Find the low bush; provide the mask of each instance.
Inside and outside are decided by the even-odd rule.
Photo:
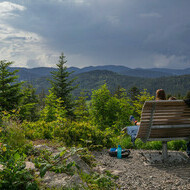
[[[120,135],[120,136],[113,138],[113,141],[116,148],[119,143],[122,147],[123,148],[131,148],[153,150],[162,150],[162,143],[161,141],[157,141],[147,142],[145,143],[140,140],[141,139],[136,139],[135,144],[135,146],[134,147],[131,141],[131,137],[128,135]],[[179,140],[177,141],[171,141],[167,143],[167,146],[169,150],[180,150],[185,151],[187,147],[186,144],[188,143],[184,140]]]
[[[32,149],[32,145],[25,137],[25,133],[18,120],[12,120],[14,119],[4,117],[3,119],[1,131],[1,141],[5,144],[6,144],[11,147],[12,147],[12,149],[16,150],[20,153],[24,153],[26,154]]]
[[[186,150],[187,146],[186,147],[187,142],[184,140],[179,140],[175,141],[172,141],[168,142],[168,149],[173,150],[184,150],[182,151]]]
[[[38,186],[37,184],[34,177],[34,173],[32,170],[28,170],[25,168],[26,166],[24,161],[26,157],[26,155],[24,154],[20,154],[16,151],[11,149],[10,147],[6,145],[2,145],[0,149],[0,163],[2,164],[3,170],[0,170],[0,189],[9,189],[13,190],[28,189],[38,190]]]
[[[108,128],[104,131],[101,130],[87,122],[81,121],[82,122],[77,122],[65,121],[65,122],[57,120],[58,121],[48,122],[43,121],[31,122],[23,122],[21,126],[24,131],[26,138],[33,140],[38,139],[57,139],[64,142],[66,146],[80,146],[92,148],[96,146],[100,145],[103,147],[109,147],[113,145],[113,138],[115,135],[112,130]]]

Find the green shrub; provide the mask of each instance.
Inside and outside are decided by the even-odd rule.
[[[3,118],[3,122],[2,127],[3,128],[2,132],[3,142],[7,144],[15,149],[19,149],[23,148],[23,146],[27,143],[23,129],[20,127],[20,123],[9,118]]]
[[[9,146],[2,145],[0,151],[0,161],[3,166],[3,170],[0,170],[0,189],[8,189],[15,190],[26,189],[37,190],[38,188],[37,184],[34,177],[34,173],[32,170],[28,170],[25,168],[26,166],[24,161],[26,157],[26,155],[20,155],[17,151],[13,150],[11,150]]]
[[[141,149],[156,150],[161,150],[162,148],[162,143],[159,141],[155,141],[143,143],[140,139],[137,139],[135,142],[136,147],[137,149]]]
[[[187,146],[186,145],[187,142],[184,140],[179,140],[175,141],[172,141],[168,142],[168,149],[175,150],[186,150]]]
[[[31,139],[29,140],[44,139],[52,139],[53,137],[54,126],[51,124],[55,122],[47,122],[43,121],[31,122],[24,121],[21,125],[21,126],[24,131],[26,138]]]
[[[109,172],[108,171],[103,174],[96,173],[96,172],[91,174],[81,173],[80,175],[83,181],[85,181],[88,186],[88,189],[105,190],[111,190],[118,189],[116,183],[113,181],[118,178],[117,177],[113,175]]]
[[[90,146],[99,145],[108,147],[112,145],[113,145],[113,139],[112,139],[115,135],[113,131],[109,128],[108,128],[103,131],[87,122],[83,121],[79,122],[72,121],[74,122],[63,120],[56,120],[58,121],[48,122],[43,121],[31,122],[24,122],[22,123],[22,127],[27,138],[32,140],[39,139],[57,139],[64,142],[67,146],[85,146],[83,147]]]
[[[100,145],[108,147],[112,145],[113,143],[112,138],[114,135],[113,131],[112,131],[109,129],[103,131],[92,125],[87,122],[69,122],[71,123],[66,123],[65,125],[61,127],[59,126],[55,127],[54,131],[54,135],[55,137],[59,137],[61,139],[65,142],[67,146],[71,146],[75,145],[76,146],[78,145],[87,146],[87,141],[92,145]]]
[[[106,84],[104,84],[100,89],[92,91],[92,97],[90,109],[90,114],[92,119],[92,123],[96,125],[102,130],[104,130],[109,127],[115,132],[119,132],[125,126],[130,124],[130,121],[128,120],[129,116],[133,113],[134,110],[130,104],[128,99],[125,93],[121,92],[123,93],[119,99],[117,96],[112,96],[109,90],[108,89]]]

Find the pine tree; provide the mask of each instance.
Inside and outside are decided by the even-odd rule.
[[[132,88],[128,90],[128,95],[132,101],[136,101],[137,100],[137,96],[140,95],[140,90],[135,86],[132,87]]]
[[[33,121],[37,120],[39,116],[39,112],[38,103],[39,103],[38,96],[36,94],[36,90],[31,84],[27,84],[22,90],[23,97],[22,97],[21,101],[20,110],[19,115],[20,113],[20,119],[23,120]]]
[[[41,115],[41,119],[47,121],[45,122],[49,122],[54,121],[58,119],[62,119],[64,118],[66,114],[66,110],[62,107],[61,103],[62,104],[61,98],[57,98],[55,94],[51,91],[53,90],[49,90],[49,94],[45,99],[45,108],[42,110]]]
[[[72,109],[74,105],[71,92],[77,87],[72,85],[75,80],[76,79],[69,79],[69,76],[73,73],[67,71],[67,67],[65,66],[66,62],[67,62],[65,58],[64,54],[63,52],[59,58],[59,62],[60,63],[56,64],[58,68],[56,71],[51,72],[52,76],[52,80],[50,80],[52,88],[52,92],[56,95],[57,98],[61,98],[62,104],[62,105],[67,111],[67,115],[71,116],[72,114],[73,116],[73,111]]]
[[[86,100],[88,97],[84,91],[82,91],[81,90],[80,95],[76,101],[76,104],[74,112],[77,118],[80,120],[80,119],[83,120],[87,119],[89,115],[88,106],[87,108]]]
[[[1,60],[0,63],[0,109],[4,111],[10,111],[17,108],[19,103],[22,96],[20,90],[21,92],[21,85],[22,83],[17,82],[18,76],[14,75],[19,71],[17,70],[11,72],[9,66],[13,64],[13,62],[8,62],[4,60]]]

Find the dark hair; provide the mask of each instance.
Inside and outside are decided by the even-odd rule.
[[[158,89],[156,92],[156,100],[166,100],[166,95],[164,90],[162,89]]]
[[[177,100],[177,98],[173,96],[172,96],[167,100]]]

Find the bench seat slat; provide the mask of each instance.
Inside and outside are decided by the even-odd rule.
[[[170,113],[166,112],[162,112],[158,113],[156,112],[154,113],[154,117],[163,116],[163,117],[168,116],[182,115],[183,116],[190,116],[190,112],[182,112],[176,111],[174,112],[168,112]],[[143,113],[141,116],[141,118],[147,117],[150,116],[151,113]]]
[[[160,124],[167,125],[174,124],[172,125],[177,124],[175,125],[180,124],[190,124],[190,121],[188,120],[180,120],[182,121],[176,120],[178,121],[173,120],[170,120],[166,121],[153,121],[153,125],[160,125],[158,124],[162,125]],[[146,125],[144,126],[149,125],[149,122],[147,121],[145,122],[144,120],[141,125],[143,126]]]
[[[165,141],[168,142],[166,141],[179,140],[190,140],[190,138],[188,137],[175,137],[171,138],[150,138],[146,141]]]
[[[171,112],[181,113],[185,112],[183,113],[189,113],[190,111],[190,109],[181,109],[177,108],[179,109],[175,108],[177,109],[162,109],[158,110],[160,109],[155,110],[155,113],[168,113],[166,112],[170,113]],[[151,110],[147,110],[149,109],[146,110],[145,109],[143,113],[151,113]]]
[[[175,103],[174,100],[159,100],[161,101],[156,101],[156,105],[158,103],[160,105],[173,105],[171,106],[176,105],[186,105],[184,101],[182,100],[175,100]],[[154,99],[153,101],[146,101],[146,106],[150,106],[149,105],[151,106],[154,102],[155,103]]]
[[[161,138],[176,137],[189,137],[190,135],[190,130],[186,130],[188,131],[179,132],[173,131],[162,131],[162,132],[160,131],[159,133],[154,131],[154,133],[152,130],[150,135],[149,138],[159,138],[163,137]],[[143,134],[139,134],[138,133],[137,138],[143,138],[146,133],[141,133]]]
[[[175,117],[165,118],[167,117],[163,118],[164,117],[160,118],[153,118],[153,122],[164,122],[164,121],[166,122],[170,121],[175,122],[180,122],[178,123],[185,121],[190,121],[190,118],[188,117]],[[141,120],[141,123],[145,123],[149,122],[149,118],[145,119],[143,117],[143,120]]]
[[[140,127],[137,134],[137,138],[140,138],[145,141],[152,139],[158,139],[185,138],[189,138],[190,136],[190,107],[187,106],[184,101],[180,100],[174,101],[165,101],[161,100],[163,101],[148,101],[144,104],[141,116],[141,122]]]

